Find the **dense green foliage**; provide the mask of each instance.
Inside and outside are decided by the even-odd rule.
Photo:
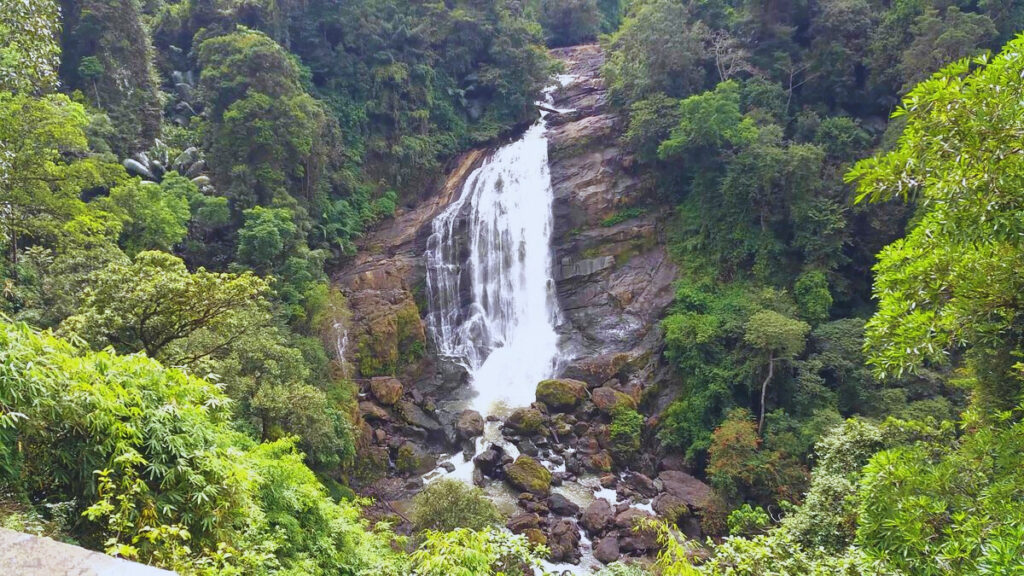
[[[447,162],[460,152],[507,135],[536,118],[533,102],[553,69],[543,47],[602,41],[610,104],[623,120],[622,145],[649,192],[646,201],[606,217],[605,228],[644,214],[674,210],[668,247],[680,270],[674,303],[661,324],[672,381],[656,394],[666,409],[647,420],[651,398],[612,410],[604,444],[620,467],[642,465],[643,448],[679,453],[715,490],[699,517],[706,532],[727,537],[699,551],[670,525],[656,526],[661,550],[651,566],[614,564],[608,575],[1011,574],[1024,572],[1024,301],[1020,141],[1024,68],[1024,10],[1012,2],[825,0],[801,3],[580,0],[415,2],[410,0],[149,0],[0,2],[0,523],[191,574],[529,575],[546,551],[501,528],[502,517],[479,489],[443,480],[429,484],[412,503],[409,539],[363,518],[362,501],[331,498],[353,494],[344,484],[367,463],[355,461],[361,431],[354,389],[321,343],[334,321],[345,316],[345,298],[328,286],[326,266],[351,254],[363,229],[433,189]],[[426,353],[416,303],[355,345],[361,374],[392,374]],[[508,469],[513,482],[541,494],[549,491],[547,469],[528,457]],[[420,464],[410,447],[393,463],[400,471]],[[981,54],[1010,41],[998,56]]]

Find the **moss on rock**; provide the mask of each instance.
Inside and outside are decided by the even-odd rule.
[[[561,412],[573,410],[586,396],[587,387],[584,382],[570,379],[550,379],[539,382],[536,391],[536,399],[552,410]]]
[[[517,489],[537,495],[545,496],[550,493],[552,475],[539,461],[528,456],[522,455],[517,458],[514,463],[507,466],[505,470],[506,476],[510,484]]]

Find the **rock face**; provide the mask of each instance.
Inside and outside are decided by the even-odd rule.
[[[373,395],[380,403],[387,406],[391,406],[395,404],[401,399],[404,390],[402,384],[398,379],[391,377],[376,377],[371,380],[370,388]]]
[[[617,145],[624,126],[621,118],[607,108],[607,93],[599,71],[604,59],[599,47],[592,45],[554,50],[553,54],[565,63],[566,72],[578,78],[554,93],[555,107],[574,111],[550,117],[548,131],[550,170],[554,192],[554,245],[557,292],[578,357],[587,359],[582,367],[570,366],[565,372],[597,386],[614,377],[643,386],[657,369],[658,322],[673,297],[672,283],[677,272],[664,247],[664,226],[667,215],[662,211],[645,208],[649,187],[632,169],[633,159]],[[618,364],[614,370],[594,373],[593,358],[599,358],[598,364]]]

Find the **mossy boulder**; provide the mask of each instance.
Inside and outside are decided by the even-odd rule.
[[[545,496],[550,493],[552,475],[539,461],[523,454],[505,468],[506,477],[511,485],[516,489],[538,495]]]
[[[370,388],[372,394],[380,403],[386,406],[393,406],[401,399],[404,392],[404,388],[402,384],[398,379],[391,377],[375,377],[371,379]]]
[[[520,408],[513,411],[506,420],[505,427],[515,433],[520,434],[530,435],[539,433],[543,428],[545,420],[544,416],[540,411],[533,408]]]
[[[396,469],[401,473],[412,473],[421,474],[431,471],[436,465],[436,458],[425,450],[424,448],[412,442],[407,441],[400,445],[396,452],[395,462]]]
[[[635,410],[637,406],[635,400],[630,396],[624,393],[618,391],[610,387],[604,386],[594,390],[592,394],[592,400],[596,407],[604,413],[611,415],[618,409],[624,407]]]
[[[550,379],[539,382],[536,391],[536,399],[552,410],[558,412],[567,412],[575,408],[586,396],[587,384],[579,380],[565,379]]]

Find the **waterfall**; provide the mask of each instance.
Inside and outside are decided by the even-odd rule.
[[[553,224],[552,211],[553,195],[548,167],[548,149],[543,116],[519,140],[500,147],[466,179],[458,198],[433,220],[426,254],[427,288],[429,305],[428,326],[440,357],[465,366],[476,394],[470,406],[486,414],[492,412],[497,404],[520,406],[533,402],[536,383],[555,374],[558,357],[558,336],[555,329],[560,316],[553,280],[550,243]]]

